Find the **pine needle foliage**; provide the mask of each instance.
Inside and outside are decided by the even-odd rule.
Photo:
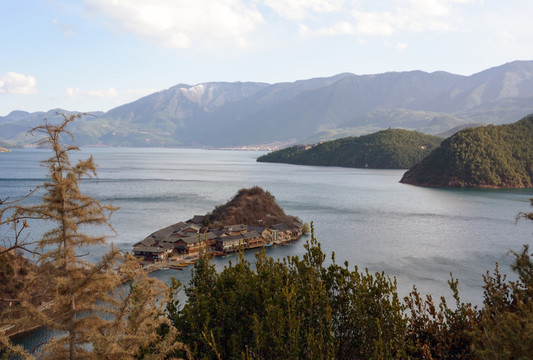
[[[20,206],[15,210],[18,214],[47,221],[55,225],[36,243],[40,252],[38,260],[39,270],[31,274],[19,296],[21,300],[19,310],[25,315],[18,318],[17,325],[44,326],[60,334],[43,345],[37,354],[30,354],[12,346],[3,337],[4,348],[13,353],[22,354],[24,358],[31,358],[35,355],[40,359],[136,359],[142,348],[157,340],[160,347],[155,348],[143,358],[150,359],[163,359],[169,352],[181,347],[180,343],[175,341],[176,331],[163,316],[167,289],[163,283],[146,276],[136,260],[131,256],[124,257],[114,246],[95,263],[88,262],[80,252],[89,246],[106,245],[107,236],[88,233],[87,229],[104,225],[113,231],[109,215],[118,208],[111,205],[103,205],[97,200],[82,193],[79,186],[82,179],[96,176],[96,166],[92,157],[72,165],[69,154],[80,149],[74,145],[62,145],[61,140],[65,135],[73,137],[66,128],[70,123],[85,114],[63,116],[62,124],[57,125],[46,123],[33,129],[31,133],[41,133],[45,135],[38,144],[51,148],[52,156],[41,164],[48,169],[48,179],[43,185],[44,193],[40,204],[32,206]],[[31,301],[32,289],[40,289],[44,302],[38,307]],[[168,327],[167,337],[160,337],[156,330],[162,326]]]
[[[112,229],[109,219],[110,214],[117,209],[111,205],[101,205],[97,200],[82,193],[79,187],[79,182],[82,178],[96,176],[96,167],[92,158],[71,164],[69,153],[80,149],[74,145],[64,146],[61,142],[61,135],[71,135],[66,128],[73,121],[83,114],[68,116],[63,115],[64,121],[59,125],[46,123],[31,130],[31,134],[40,133],[46,135],[39,141],[39,145],[51,148],[52,156],[41,164],[48,169],[49,179],[43,185],[44,192],[41,204],[28,207],[20,207],[18,211],[32,217],[38,218],[56,224],[53,228],[45,233],[37,244],[41,252],[37,263],[43,268],[47,268],[46,287],[43,291],[48,295],[48,308],[44,311],[25,299],[24,292],[22,305],[28,316],[33,322],[61,332],[65,335],[53,339],[43,346],[43,358],[68,359],[87,358],[90,351],[90,334],[105,322],[106,305],[114,302],[113,290],[120,285],[120,278],[112,272],[118,261],[118,251],[113,248],[95,265],[86,261],[75,252],[87,246],[104,245],[107,237],[91,235],[81,231],[83,227],[90,226],[106,225]],[[38,285],[35,278],[27,283],[30,287]]]
[[[475,351],[479,358],[486,359],[530,359],[533,351],[533,256],[528,245],[524,245],[521,252],[509,251],[514,258],[511,268],[517,276],[516,281],[509,281],[505,275],[500,272],[498,264],[492,274],[488,272],[484,275],[484,305],[480,313],[478,337],[474,345]],[[533,221],[533,213],[522,213],[518,216]],[[532,207],[533,199],[530,199]]]
[[[84,177],[90,178],[96,176],[96,166],[91,155],[87,160],[81,160],[75,165],[71,164],[69,153],[80,150],[76,145],[64,146],[60,141],[63,134],[71,135],[66,128],[73,120],[84,115],[79,113],[68,118],[63,114],[64,120],[60,125],[45,124],[32,129],[30,133],[43,133],[47,135],[38,142],[42,146],[51,147],[53,156],[41,163],[47,168],[50,179],[42,185],[45,192],[42,198],[42,204],[24,209],[25,213],[56,224],[56,227],[45,233],[38,245],[41,250],[48,249],[39,259],[40,263],[53,262],[59,270],[68,272],[73,268],[83,267],[88,264],[74,253],[77,249],[93,245],[105,245],[106,236],[94,236],[80,231],[84,226],[99,225],[106,225],[111,229],[113,229],[108,219],[117,208],[110,205],[102,205],[95,199],[82,193],[79,187],[79,181]]]
[[[357,268],[349,271],[348,264],[324,266],[326,258],[311,229],[311,239],[305,244],[306,252],[302,258],[294,256],[275,261],[264,252],[257,254],[255,268],[241,256],[235,264],[230,264],[219,274],[206,257],[195,265],[190,283],[184,288],[189,300],[182,309],[170,319],[182,332],[180,339],[189,346],[194,356],[201,359],[349,359],[370,359],[401,358],[404,354],[404,336],[406,324],[401,303],[396,293],[396,281],[381,273],[359,272]]]

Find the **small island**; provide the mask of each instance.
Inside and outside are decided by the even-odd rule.
[[[135,244],[133,250],[134,255],[140,259],[144,265],[155,264],[175,269],[179,269],[196,261],[202,253],[222,256],[242,249],[244,250],[285,244],[301,237],[306,230],[306,226],[297,217],[286,215],[282,208],[277,204],[273,195],[259,187],[255,186],[249,189],[241,189],[227,204],[218,206],[210,213],[203,215],[195,215],[191,219],[168,226],[153,233],[141,241]]]

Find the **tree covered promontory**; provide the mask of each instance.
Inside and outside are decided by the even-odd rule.
[[[439,146],[443,139],[435,136],[428,135],[414,131],[399,129],[387,129],[372,134],[356,137],[349,137],[320,143],[316,145],[298,145],[269,153],[258,158],[257,162],[270,162],[306,165],[333,166],[361,168],[400,169],[409,168],[421,160],[433,150]]]
[[[457,133],[446,140],[428,156],[405,173],[400,182],[415,185],[439,187],[511,188],[526,188],[533,187],[533,115],[530,115],[517,122],[509,125],[490,126],[466,129]]]
[[[217,206],[211,213],[207,214],[205,220],[209,225],[216,226],[224,226],[236,224],[242,224],[268,227],[280,223],[284,223],[292,227],[301,225],[300,221],[297,217],[285,214],[284,210],[278,205],[274,197],[270,192],[265,190],[258,186],[247,189],[240,189],[234,197],[224,205]]]

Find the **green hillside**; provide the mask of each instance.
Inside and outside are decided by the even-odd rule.
[[[533,187],[533,115],[530,115],[513,124],[472,128],[461,131],[444,141],[441,146],[434,151],[425,159],[405,173],[401,182],[415,185],[441,187],[515,188]]]
[[[320,143],[312,146],[298,145],[269,153],[258,158],[257,162],[270,162],[308,165],[331,166],[363,168],[398,169],[405,169],[412,166],[428,155],[431,151],[439,146],[443,139],[441,138],[413,131],[397,129],[389,129],[358,137],[349,137]]]

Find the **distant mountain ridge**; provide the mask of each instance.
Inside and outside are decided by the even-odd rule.
[[[421,71],[393,72],[371,75],[357,75],[346,73],[328,77],[273,84],[253,82],[211,82],[195,85],[180,84],[144,97],[105,112],[96,112],[73,125],[73,130],[80,145],[143,146],[224,147],[278,143],[287,144],[309,142],[366,134],[391,127],[402,128],[437,134],[468,123],[508,123],[533,112],[533,61],[515,61],[468,76],[457,75],[441,71],[430,73]],[[0,141],[15,144],[28,143],[25,133],[31,125],[45,117],[51,118],[58,109],[47,112],[30,113],[15,111],[0,119]]]

